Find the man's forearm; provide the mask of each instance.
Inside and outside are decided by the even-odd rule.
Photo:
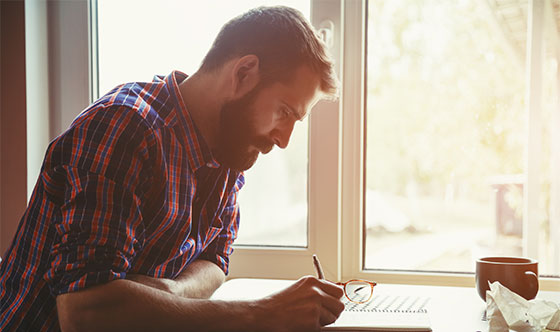
[[[116,280],[109,283],[74,293],[64,294],[57,297],[57,308],[59,315],[59,320],[63,331],[163,331],[167,330],[180,331],[248,331],[246,327],[255,326],[255,303],[247,301],[231,302],[214,301],[198,299],[190,299],[174,295],[128,280]]]
[[[203,260],[196,260],[188,265],[186,269],[182,272],[175,279],[159,278],[155,278],[143,275],[133,274],[127,275],[127,279],[143,284],[147,286],[165,291],[172,294],[190,298],[197,298],[201,299],[210,297],[217,288],[222,284],[225,279],[225,274],[217,265],[209,261]]]
[[[250,301],[221,301],[187,298],[175,295],[126,279],[115,280],[105,284],[76,292],[60,295],[56,298],[58,316],[62,331],[195,331],[199,332],[214,331],[275,332],[298,331],[320,331],[321,327],[335,321],[345,307],[340,300],[343,294],[342,288],[327,281],[308,276],[302,278],[287,288],[264,298]]]
[[[180,295],[191,298],[209,298],[214,292],[225,280],[225,274],[217,265],[212,262],[205,260],[196,260],[187,266],[187,267],[175,280],[178,284],[179,289],[178,290]]]

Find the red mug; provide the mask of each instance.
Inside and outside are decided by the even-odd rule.
[[[538,262],[534,259],[518,257],[487,257],[476,260],[476,285],[479,296],[486,302],[486,291],[489,290],[489,282],[499,281],[505,287],[528,300],[535,298],[538,292]]]

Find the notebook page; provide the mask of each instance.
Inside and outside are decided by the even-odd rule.
[[[387,312],[418,313],[427,313],[427,305],[429,301],[428,297],[408,296],[384,295],[375,295],[371,300],[365,303],[359,304],[351,302],[345,299],[345,311]]]
[[[345,299],[345,308],[338,320],[334,323],[323,328],[324,331],[431,331],[427,305],[430,299],[426,297],[410,296],[402,296],[386,294],[376,294],[370,301],[360,304],[353,303]]]

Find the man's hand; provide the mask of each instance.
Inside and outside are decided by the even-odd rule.
[[[257,300],[257,307],[261,308],[257,319],[261,331],[320,331],[321,327],[333,323],[344,309],[344,304],[339,300],[343,295],[343,289],[339,286],[327,281],[308,276],[300,279],[291,286],[282,291],[261,300]]]

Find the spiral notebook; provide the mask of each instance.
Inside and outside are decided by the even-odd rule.
[[[429,298],[425,297],[392,295],[388,294],[375,294],[372,300],[362,304],[356,304],[349,301],[345,302],[345,308],[336,322],[324,327],[321,331],[398,331],[402,332],[413,331],[431,331],[429,316],[427,308]]]

